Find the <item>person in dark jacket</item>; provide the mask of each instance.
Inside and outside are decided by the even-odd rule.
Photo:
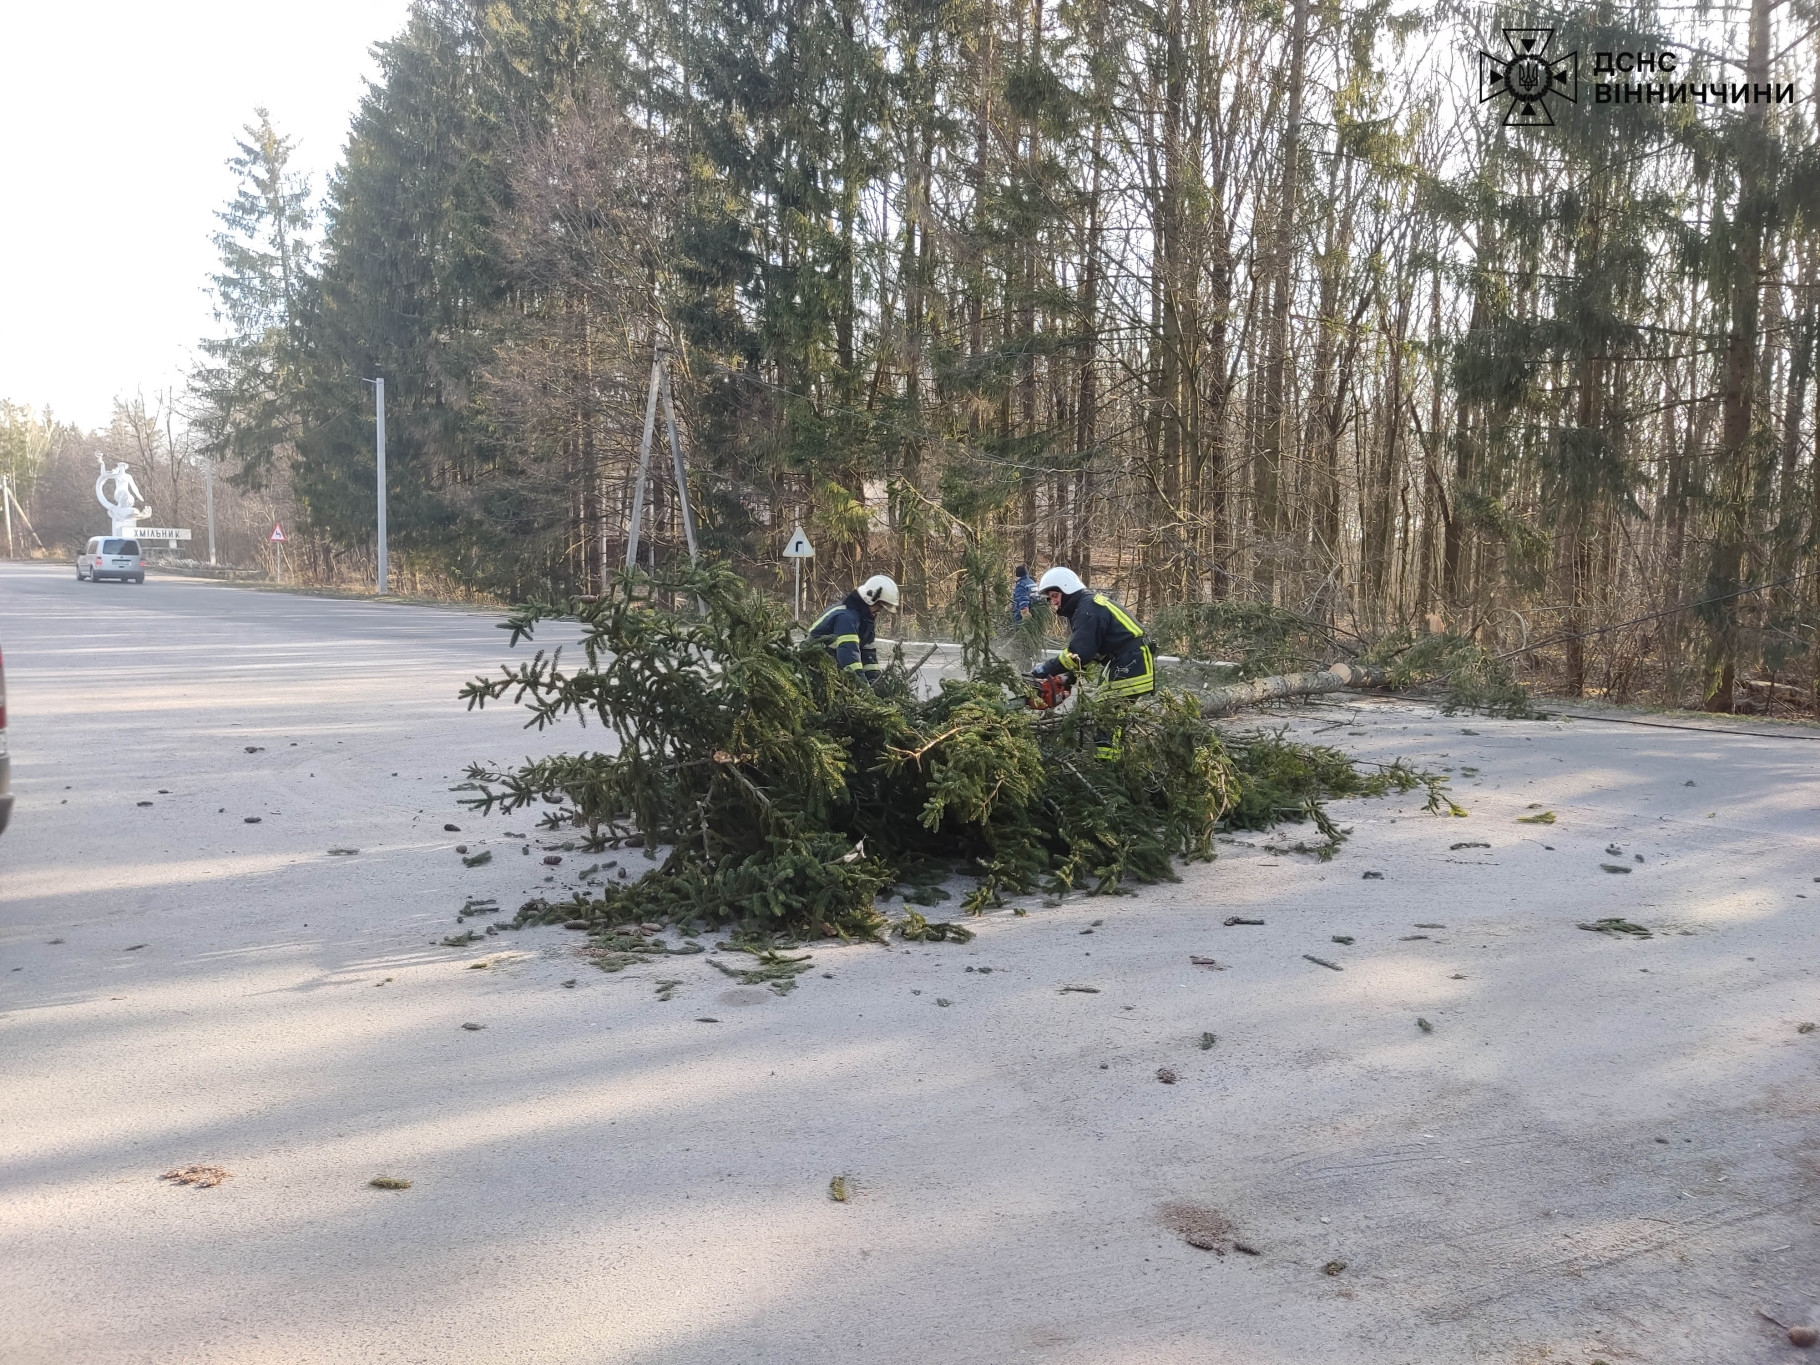
[[[1032,670],[1035,677],[1066,675],[1070,678],[1095,665],[1101,670],[1100,696],[1128,699],[1150,694],[1155,690],[1154,656],[1138,623],[1106,595],[1091,592],[1071,569],[1058,567],[1046,571],[1038,586],[1056,612],[1071,625],[1068,646],[1055,658]],[[1119,732],[1113,731],[1098,735],[1099,758],[1112,759],[1119,755]]]
[[[1037,583],[1030,575],[1027,565],[1019,564],[1016,568],[1012,596],[1011,612],[1012,624],[1017,626],[1028,617],[1037,591]]]
[[[885,575],[875,575],[824,612],[810,628],[811,638],[819,640],[832,649],[839,667],[860,676],[875,685],[881,674],[875,642],[875,613],[881,609],[896,609],[899,603],[899,591],[894,581]]]

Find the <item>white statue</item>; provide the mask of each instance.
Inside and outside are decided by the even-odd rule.
[[[126,462],[120,461],[110,470],[99,453],[97,459],[100,470],[95,486],[96,498],[112,518],[112,534],[117,537],[132,537],[136,532],[138,518],[150,516],[150,508],[140,505],[143,501],[143,495],[130,474]],[[114,485],[113,499],[104,495],[103,489],[111,481]]]

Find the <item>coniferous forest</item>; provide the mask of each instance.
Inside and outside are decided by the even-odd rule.
[[[1814,708],[1812,626],[1820,604],[1817,344],[1820,340],[1820,47],[1812,4],[1595,5],[1513,17],[1482,7],[1078,0],[630,0],[424,0],[388,43],[331,185],[311,187],[292,171],[281,119],[255,118],[234,152],[243,190],[223,211],[217,296],[224,325],[191,395],[198,443],[246,489],[282,490],[301,522],[292,562],[326,582],[370,573],[375,509],[371,375],[386,377],[391,553],[415,582],[521,600],[595,591],[623,561],[654,346],[667,348],[702,545],[761,587],[788,590],[779,549],[799,521],[818,549],[807,570],[818,602],[872,571],[895,575],[920,631],[940,631],[964,564],[1068,563],[1147,620],[1191,623],[1220,604],[1276,604],[1343,638],[1468,634],[1548,688],[1722,709]],[[1552,30],[1548,58],[1574,54],[1574,98],[1546,102],[1553,126],[1529,126],[1484,84],[1514,22]],[[639,552],[654,568],[686,554],[674,491],[659,479]]]

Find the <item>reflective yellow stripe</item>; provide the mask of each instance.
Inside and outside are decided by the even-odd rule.
[[[1107,681],[1101,689],[1102,696],[1119,697],[1145,695],[1154,690],[1155,682],[1153,653],[1148,645],[1142,647],[1143,671],[1131,677]]]
[[[1144,633],[1140,626],[1113,601],[1103,594],[1095,594],[1094,601],[1111,612],[1119,624],[1140,640]]]
[[[811,634],[818,630],[834,616],[842,610],[842,606],[837,605],[828,609],[823,615],[814,622],[811,628]]]
[[[1082,668],[1079,658],[1069,651],[1065,650],[1058,655],[1058,661],[1066,671],[1078,671]]]
[[[845,671],[862,671],[864,666],[860,663],[856,662],[845,666]]]
[[[846,634],[834,637],[834,645],[837,647],[843,644],[850,643],[858,645],[861,639],[858,634]]]

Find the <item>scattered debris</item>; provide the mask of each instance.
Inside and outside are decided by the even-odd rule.
[[[390,983],[395,979],[389,976],[374,984],[377,986],[382,986]]]
[[[1616,857],[1623,855],[1623,850],[1615,844],[1608,844],[1604,851],[1608,855]]]
[[[1217,1042],[1217,1037],[1214,1033],[1204,1031],[1200,1036],[1199,1046],[1203,1050],[1211,1050]]]
[[[1587,923],[1580,923],[1576,926],[1583,930],[1615,935],[1620,934],[1632,935],[1641,938],[1650,938],[1654,936],[1649,929],[1620,917],[1610,917]]]
[[[1089,993],[1094,994],[1101,993],[1100,988],[1086,985],[1066,985],[1061,987],[1058,993]]]
[[[487,969],[490,965],[490,961],[483,959],[469,964],[469,970],[482,969]]]
[[[543,857],[542,861],[544,865],[551,866],[556,866],[561,864],[563,860],[561,855],[555,854],[550,854]]]
[[[441,946],[456,947],[463,947],[478,941],[481,935],[471,930],[465,930],[461,934],[445,937],[441,942]]]
[[[1694,780],[1689,779],[1684,782],[1684,787],[1693,787],[1697,785]]]
[[[698,1017],[695,1022],[714,1024],[721,1022],[718,1018],[712,1017]]]
[[[1339,1276],[1347,1267],[1347,1261],[1336,1259],[1325,1263],[1322,1267],[1322,1272],[1330,1276]]]
[[[834,1202],[848,1202],[850,1195],[848,1177],[844,1175],[836,1175],[829,1181],[829,1197]]]
[[[964,943],[975,937],[974,932],[957,923],[928,921],[920,912],[912,910],[907,912],[905,918],[893,927],[893,932],[907,940],[927,942],[945,941]]]
[[[1816,1031],[1817,1025],[1813,1022],[1803,1022],[1797,1026],[1796,1032],[1799,1034],[1807,1034]]]
[[[479,1031],[487,1026],[483,1024],[475,1022],[464,1022],[461,1026],[462,1029],[468,1031]]]
[[[262,817],[255,816],[243,817],[243,823],[252,824],[262,823]]]
[[[1181,1236],[1188,1245],[1223,1256],[1227,1247],[1233,1245],[1234,1229],[1229,1219],[1219,1210],[1207,1206],[1173,1200],[1158,1208],[1159,1219],[1165,1227]]]
[[[569,989],[574,989],[578,984],[578,979],[571,978],[559,984],[564,988]]]
[[[1474,848],[1491,848],[1492,846],[1489,842],[1479,841],[1462,841],[1450,845],[1450,851],[1457,851]]]
[[[1311,962],[1337,972],[1345,970],[1341,966],[1325,959],[1309,954],[1303,954],[1304,959]]]
[[[710,959],[711,966],[746,985],[767,985],[775,994],[784,995],[796,989],[796,977],[810,969],[812,955],[806,954],[799,957],[787,957],[773,948],[742,947],[738,950],[750,953],[760,964],[752,968],[733,968],[717,959]],[[726,950],[734,945],[722,944],[721,949]]]
[[[1555,813],[1551,810],[1545,810],[1536,815],[1517,818],[1517,823],[1540,825],[1552,825],[1556,823]]]
[[[1619,864],[1605,863],[1600,863],[1601,870],[1608,873],[1619,874],[1628,874],[1633,870],[1628,866]]]
[[[264,746],[245,746],[244,752],[250,754],[264,751]]]
[[[1425,1018],[1417,1016],[1416,1023],[1421,1031],[1425,1033],[1432,1033],[1434,1030],[1434,1025]]]
[[[1447,927],[1444,923],[1432,922],[1417,922],[1413,927],[1420,929],[1444,929]]]
[[[212,1188],[231,1178],[233,1174],[222,1166],[193,1164],[162,1173],[158,1178],[175,1184],[189,1186],[200,1189]]]
[[[327,850],[328,856],[353,856],[358,854],[359,849],[350,847],[332,847]]]
[[[1166,1085],[1174,1085],[1178,1079],[1177,1073],[1167,1066],[1158,1068],[1155,1074],[1158,1081]]]
[[[1468,978],[1464,974],[1456,972],[1450,976],[1449,980],[1464,980]]]
[[[140,950],[148,946],[145,942],[127,946],[123,951],[130,952]]]
[[[1346,946],[1350,946],[1354,944],[1355,940],[1354,936],[1346,935],[1334,935],[1330,937],[1332,942]]]
[[[462,859],[463,865],[470,868],[486,864],[492,860],[492,852],[489,848]]]
[[[387,1190],[403,1190],[412,1188],[413,1183],[410,1179],[387,1175],[380,1175],[375,1177],[368,1182],[371,1187]]]
[[[1385,875],[1382,871],[1367,871],[1362,874],[1362,879],[1369,880],[1383,880]]]
[[[1787,1337],[1792,1345],[1804,1349],[1813,1347],[1820,1338],[1820,1334],[1814,1327],[1805,1325],[1798,1325],[1787,1328]]]
[[[442,829],[446,832],[460,832],[460,827],[452,823],[445,823]],[[508,837],[518,837],[512,836],[508,835]]]
[[[1261,1256],[1262,1252],[1246,1243],[1236,1241],[1232,1243],[1232,1249],[1237,1252],[1251,1256]]]
[[[1240,925],[1248,925],[1259,926],[1264,925],[1265,920],[1256,918],[1248,918],[1235,915],[1227,918],[1223,921],[1223,926],[1230,927]]]
[[[1209,967],[1215,970],[1228,970],[1227,966],[1210,957],[1198,955],[1190,955],[1190,961],[1192,965]]]
[[[1399,941],[1425,941],[1429,940],[1430,936],[1426,934],[1413,934],[1400,937]]]
[[[151,807],[154,803],[149,800],[143,800],[136,803],[137,807]]]
[[[684,983],[679,979],[656,980],[655,985],[658,1001],[668,1001],[673,998],[675,989]]]
[[[947,1007],[951,1006],[953,1002],[946,998],[937,998],[934,1003],[940,1007]]]

